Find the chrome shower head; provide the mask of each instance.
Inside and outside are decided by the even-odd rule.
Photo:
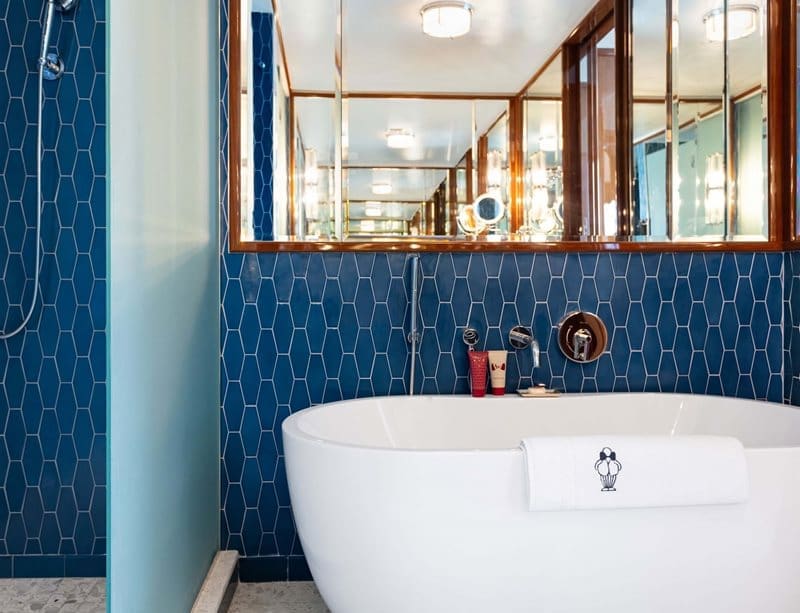
[[[73,10],[77,5],[80,0],[46,0],[46,4],[39,59],[38,61],[43,77],[48,80],[56,80],[61,77],[64,71],[64,65],[57,53],[48,53],[52,31],[55,10],[62,12],[67,12]]]

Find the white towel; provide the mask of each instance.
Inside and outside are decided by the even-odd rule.
[[[743,503],[749,498],[749,483],[743,446],[736,438],[716,436],[610,436],[530,437],[521,442],[527,471],[529,510],[536,511],[681,506]]]

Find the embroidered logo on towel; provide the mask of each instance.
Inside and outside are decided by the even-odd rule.
[[[621,470],[621,463],[617,460],[616,453],[610,447],[604,447],[599,454],[599,459],[595,464],[595,471],[599,474],[603,487],[601,491],[616,491],[615,484],[618,474]]]

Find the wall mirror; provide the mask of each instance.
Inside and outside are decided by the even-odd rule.
[[[230,78],[230,243],[233,250],[320,249],[519,249],[578,244],[695,245],[758,244],[777,241],[780,219],[770,208],[768,84],[777,77],[769,62],[769,0],[599,0],[482,0],[447,2],[368,0],[230,0]]]

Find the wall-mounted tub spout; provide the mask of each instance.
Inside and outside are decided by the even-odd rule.
[[[532,356],[532,368],[538,368],[540,364],[540,349],[539,344],[529,329],[519,325],[511,329],[509,333],[509,342],[513,349],[520,350],[531,348]]]

